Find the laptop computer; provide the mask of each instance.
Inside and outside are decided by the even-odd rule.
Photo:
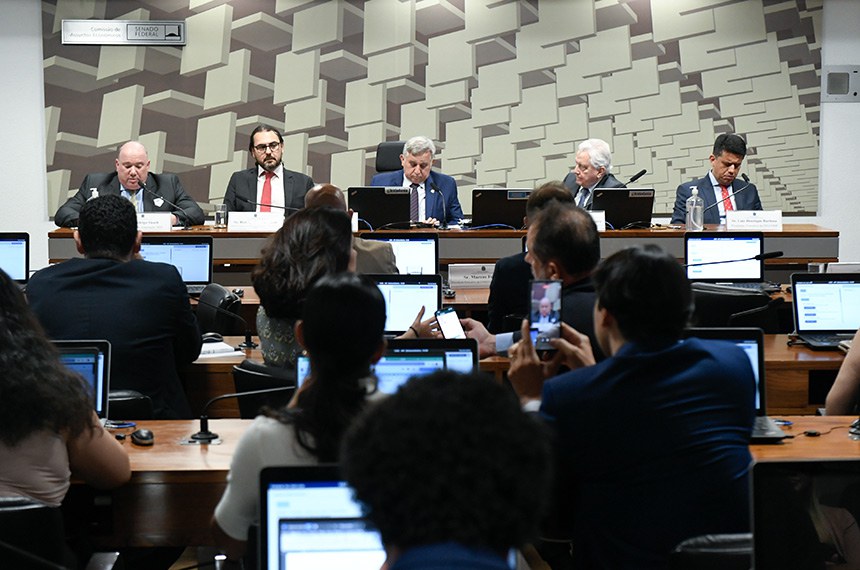
[[[779,291],[779,285],[764,280],[764,259],[752,259],[764,253],[764,238],[762,232],[686,232],[684,239],[685,261],[687,276],[691,282],[713,284],[715,289],[742,290],[746,292],[772,292]]]
[[[386,274],[372,274],[367,276],[376,282],[385,299],[386,307],[386,316],[385,335],[390,336],[397,336],[409,329],[422,306],[425,307],[424,319],[430,318],[442,305],[442,283],[440,275],[408,275]]]
[[[108,418],[108,408],[110,384],[110,369],[111,347],[110,342],[106,340],[56,340],[52,342],[60,353],[60,360],[67,368],[82,375],[93,390],[93,405],[98,417],[104,425]]]
[[[9,277],[23,288],[26,286],[29,276],[29,234],[25,232],[0,232],[0,267]]]
[[[478,369],[478,351],[477,342],[473,339],[390,339],[386,350],[379,362],[371,368],[377,379],[377,389],[384,394],[393,394],[412,377],[429,374],[438,370],[450,370],[465,373]],[[297,361],[297,377],[299,387],[310,374],[310,360],[308,356],[300,355]]]
[[[187,287],[189,295],[199,296],[205,287],[212,282],[213,268],[213,238],[209,236],[143,236],[140,254],[147,261],[167,263],[175,266]]]
[[[386,554],[378,533],[364,516],[361,505],[354,499],[352,490],[340,474],[337,465],[317,465],[313,466],[268,467],[260,471],[260,500],[259,567],[266,570],[349,568],[355,570],[378,570],[385,562]]]
[[[756,462],[752,468],[752,519],[754,568],[761,570],[795,568],[841,568],[856,567],[858,546],[857,522],[860,518],[860,462],[856,459],[820,460]],[[846,563],[853,557],[852,564]]]
[[[513,229],[522,229],[526,212],[526,204],[532,190],[524,188],[511,188],[507,189],[491,188],[474,188],[472,192],[472,228],[498,225],[507,226]]]
[[[398,271],[402,274],[439,274],[439,249],[438,234],[427,232],[395,232],[375,233],[367,232],[360,235],[361,238],[387,242],[392,246]]]
[[[619,229],[650,228],[655,194],[654,189],[640,188],[594,188],[593,197],[590,209],[594,211],[604,211],[606,223],[609,229]]]
[[[731,342],[743,350],[750,360],[754,374],[756,385],[755,398],[756,418],[751,437],[751,441],[755,443],[778,443],[787,436],[767,414],[766,401],[766,386],[764,356],[764,336],[762,330],[757,328],[690,328],[685,331],[685,337],[696,337],[701,339],[722,340]]]
[[[384,228],[388,226],[403,228],[410,228],[410,188],[406,187],[350,187],[347,191],[348,207],[357,213],[360,220],[364,220],[371,230]]]
[[[815,350],[838,350],[839,343],[844,340],[851,340],[860,326],[860,274],[854,273],[835,274],[821,273],[794,273],[791,277],[795,331],[799,339]]]

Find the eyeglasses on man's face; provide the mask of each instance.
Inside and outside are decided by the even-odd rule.
[[[273,152],[277,150],[281,146],[281,142],[272,142],[267,144],[258,144],[253,147],[256,151],[260,153],[264,153],[268,150]]]

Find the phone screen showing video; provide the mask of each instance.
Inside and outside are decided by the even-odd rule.
[[[549,341],[554,338],[559,338],[562,309],[562,282],[557,280],[532,280],[530,289],[529,308],[530,306],[529,317],[531,339],[537,350],[554,350]]]

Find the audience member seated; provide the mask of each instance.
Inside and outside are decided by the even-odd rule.
[[[106,489],[121,485],[130,479],[129,459],[121,445],[101,426],[95,413],[92,390],[81,376],[66,369],[59,359],[59,354],[47,338],[28,307],[16,283],[0,269],[0,400],[0,496],[22,496],[56,507],[60,505],[70,485],[70,476],[96,487]]]
[[[435,145],[428,137],[416,136],[407,141],[400,157],[403,169],[395,171],[376,174],[371,181],[371,186],[386,186],[411,187],[413,193],[417,195],[417,201],[413,203],[414,212],[411,221],[420,222],[436,225],[442,222],[457,224],[463,216],[458,196],[456,181],[450,176],[430,170],[436,151]]]
[[[689,318],[692,299],[689,283],[676,259],[652,244],[622,250],[606,259],[592,275],[598,297],[594,309],[595,337],[608,358],[595,365],[589,337],[563,324],[562,338],[551,341],[558,352],[550,361],[540,361],[527,333],[511,350],[510,380],[528,409],[536,405],[558,431],[559,482],[566,482],[567,496],[558,499],[562,520],[570,524],[576,568],[666,568],[670,551],[684,539],[703,534],[749,532],[749,439],[754,419],[755,382],[750,362],[744,351],[725,341],[679,340]],[[561,363],[573,370],[552,378]]]
[[[107,195],[88,201],[81,210],[78,229],[74,233],[76,248],[85,258],[74,258],[38,271],[29,282],[27,292],[31,307],[51,339],[107,339],[112,347],[111,388],[134,390],[151,397],[156,419],[191,418],[191,412],[177,369],[194,361],[199,355],[202,343],[199,328],[190,304],[186,286],[173,265],[146,261],[138,257],[141,238],[134,209],[129,201],[114,195]]]
[[[710,157],[711,169],[703,178],[679,185],[676,191],[676,200],[671,221],[672,224],[684,224],[686,219],[686,202],[691,196],[693,187],[698,188],[698,195],[704,200],[704,224],[717,224],[725,221],[726,210],[763,210],[756,186],[742,181],[736,181],[744,158],[747,153],[746,140],[735,134],[722,134],[717,137]]]
[[[220,546],[224,547],[230,560],[242,557],[249,527],[259,521],[258,479],[260,470],[265,466],[311,464],[337,461],[342,434],[367,401],[378,396],[370,367],[380,359],[384,349],[385,302],[377,286],[366,277],[350,273],[322,277],[306,296],[296,328],[297,340],[310,356],[311,376],[302,386],[290,406],[257,417],[241,438],[232,461],[226,490],[214,513],[213,528]]]
[[[396,259],[391,244],[376,240],[366,240],[356,236],[352,246],[356,254],[356,273],[375,274],[399,273],[396,263]],[[305,208],[327,206],[346,211],[352,219],[353,211],[347,208],[346,200],[341,189],[331,184],[316,185],[308,191],[305,197]]]
[[[600,259],[599,235],[595,223],[588,213],[572,204],[550,200],[539,212],[528,228],[526,262],[530,263],[534,279],[555,279],[563,281],[562,302],[562,321],[589,335],[593,339],[593,308],[595,295],[590,276]],[[468,337],[478,341],[481,358],[504,352],[519,338],[519,331],[511,333],[490,334],[481,322],[471,319],[460,319]],[[603,354],[599,349],[594,351],[599,360]]]
[[[165,212],[173,214],[173,224],[196,225],[203,224],[205,216],[198,204],[186,193],[176,174],[155,174],[149,172],[150,162],[145,147],[137,141],[131,141],[122,146],[115,161],[115,172],[87,174],[78,192],[61,206],[54,216],[55,223],[61,227],[77,226],[81,209],[87,201],[95,197],[110,195],[120,196],[130,201],[138,212]]]
[[[413,379],[394,395],[367,409],[344,437],[342,464],[345,476],[355,490],[357,499],[366,506],[368,519],[378,528],[387,552],[387,570],[473,569],[506,570],[509,552],[533,539],[546,501],[551,471],[549,439],[541,424],[520,410],[511,392],[481,374],[465,376],[449,372],[437,372],[429,376]]]
[[[513,330],[519,327],[519,318],[512,329],[506,322],[506,317],[511,316],[525,317],[529,310],[529,282],[533,278],[531,266],[525,259],[525,251],[498,260],[495,265],[488,298],[488,321],[487,328],[492,334]],[[541,209],[553,200],[572,203],[573,195],[560,183],[556,181],[545,183],[530,193],[526,206],[526,216],[522,222],[525,227],[529,227],[529,220],[535,219]]]
[[[286,169],[282,163],[283,151],[283,137],[278,130],[268,125],[260,124],[250,133],[249,152],[255,163],[254,167],[232,173],[223,199],[228,211],[249,211],[266,212],[283,210],[286,217],[291,212],[303,208],[305,195],[314,184],[313,180],[305,174]]]
[[[857,344],[860,332],[853,338],[852,345],[841,366],[835,381],[826,398],[826,415],[852,415],[857,413],[858,396],[860,396],[860,349]]]
[[[590,211],[593,199],[593,192],[595,188],[622,188],[626,186],[610,173],[611,167],[611,152],[608,143],[600,139],[593,138],[583,141],[577,148],[575,168],[568,173],[563,182],[573,196],[577,205]]]

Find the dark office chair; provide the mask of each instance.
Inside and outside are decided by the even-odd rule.
[[[720,291],[698,288],[694,284],[692,288],[694,307],[692,322],[695,327],[728,327],[730,318],[735,314],[767,306],[771,299],[767,294],[752,292],[739,292],[727,290]]]
[[[273,408],[285,406],[291,399],[297,386],[295,370],[271,367],[259,362],[247,359],[233,367],[233,375],[236,392],[240,393],[271,388],[291,388],[281,392],[241,397],[237,399],[239,406],[241,419],[253,419],[264,405]]]
[[[718,534],[695,537],[685,540],[678,545],[670,556],[669,570],[749,570],[752,566],[752,533],[739,533],[737,534]]]
[[[765,334],[778,334],[782,332],[780,325],[780,310],[785,301],[780,297],[770,300],[766,305],[732,314],[728,320],[729,327],[748,327],[761,328]]]
[[[210,283],[203,290],[198,300],[196,313],[201,332],[215,332],[224,335],[239,335],[244,334],[245,325],[238,315],[241,299],[234,293],[217,283]]]
[[[376,159],[376,172],[386,172],[399,170],[403,167],[400,158],[405,142],[403,141],[384,141],[379,144],[377,148]]]
[[[77,568],[75,558],[65,542],[65,529],[62,514],[59,507],[51,507],[25,497],[0,497],[0,565],[4,568],[29,569],[59,567],[64,568]],[[118,552],[93,554],[86,567],[87,570],[108,570],[122,567]]]
[[[149,420],[154,419],[154,410],[152,401],[150,397],[134,390],[109,390],[108,415],[110,419],[123,420]]]

